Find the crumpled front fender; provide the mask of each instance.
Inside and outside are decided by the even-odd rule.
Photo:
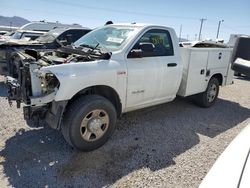
[[[67,100],[71,99],[74,95],[83,89],[93,86],[99,85],[103,85],[111,87],[116,89],[117,82],[116,77],[117,79],[117,67],[116,69],[117,62],[111,62],[107,60],[95,60],[97,61],[85,62],[70,63],[66,64],[56,65],[40,68],[40,72],[48,72],[54,74],[60,82],[60,86],[55,96],[55,101]]]

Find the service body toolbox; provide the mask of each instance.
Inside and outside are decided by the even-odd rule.
[[[178,93],[179,96],[187,96],[199,93],[205,91],[207,87],[207,83],[212,75],[219,73],[223,76],[221,85],[227,85],[233,83],[233,72],[231,68],[231,64],[229,63],[231,56],[232,52],[232,48],[194,48],[180,48],[180,51],[183,64],[183,71],[181,84]]]

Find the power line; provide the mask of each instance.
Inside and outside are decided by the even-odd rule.
[[[198,18],[190,17],[184,17],[168,15],[158,14],[152,14],[144,12],[130,11],[118,9],[113,9],[100,7],[90,6],[86,6],[86,4],[76,3],[67,2],[59,0],[53,0],[53,3],[57,3],[61,5],[66,5],[79,8],[91,9],[104,11],[107,12],[112,12],[126,14],[133,14],[154,17],[172,18],[177,19],[184,19],[191,20],[195,20]],[[43,0],[50,3],[52,2],[49,0]]]
[[[179,38],[179,42],[181,42],[181,38],[182,30],[182,24],[180,27]]]
[[[224,22],[224,20],[220,20],[218,24],[217,35],[216,34],[216,39],[218,39],[220,28],[222,22]]]

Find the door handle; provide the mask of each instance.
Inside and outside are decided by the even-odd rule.
[[[169,67],[173,67],[177,66],[177,63],[168,63],[167,66]]]

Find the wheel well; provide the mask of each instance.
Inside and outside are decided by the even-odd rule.
[[[92,86],[84,89],[80,91],[69,100],[68,105],[78,98],[79,96],[86,95],[99,95],[104,97],[110,101],[114,106],[116,109],[118,117],[121,115],[122,109],[122,105],[119,96],[116,91],[112,88],[108,86],[102,85],[98,85],[96,86]]]
[[[220,85],[222,85],[223,81],[223,79],[222,74],[218,73],[216,74],[214,74],[211,78],[213,77],[218,79]]]

